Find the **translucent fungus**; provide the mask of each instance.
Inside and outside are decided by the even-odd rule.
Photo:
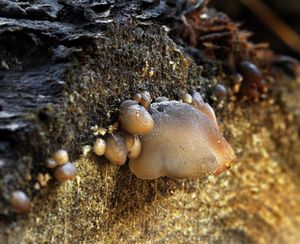
[[[121,127],[122,128],[126,131],[132,134],[143,135],[147,134],[152,131],[154,123],[152,118],[148,111],[142,106],[140,106],[136,101],[130,100],[126,100],[128,101],[123,102],[120,107],[119,120]]]
[[[194,91],[193,93],[192,100],[192,105],[207,116],[208,118],[212,120],[214,124],[218,127],[218,125],[216,117],[214,111],[211,106],[207,103],[205,103],[202,97],[199,92]]]
[[[142,149],[142,145],[140,140],[138,136],[137,135],[133,135],[125,132],[123,134],[126,144],[128,152],[127,157],[130,159],[137,159],[140,154]]]
[[[48,159],[47,159],[45,163],[46,167],[51,169],[57,167],[58,165],[56,161],[54,159],[50,158]]]
[[[67,163],[56,168],[54,172],[54,176],[57,180],[62,181],[70,180],[74,179],[77,174],[77,170],[75,166],[72,163],[68,162]]]
[[[137,159],[130,159],[129,166],[132,172],[138,177],[144,179],[152,179],[164,176],[175,178],[190,178],[203,177],[224,170],[224,166],[229,167],[231,162],[235,157],[233,150],[223,137],[215,123],[202,112],[189,104],[173,101],[168,102],[156,103],[151,105],[150,111],[155,123],[154,129],[150,134],[140,137],[143,146],[141,154]]]
[[[193,99],[191,95],[187,93],[183,95],[182,99],[184,103],[192,104],[191,103],[193,102]]]
[[[118,133],[111,134],[106,137],[106,148],[104,156],[110,161],[118,165],[121,165],[125,163],[127,158],[127,148],[125,140],[121,134],[117,132]]]
[[[246,80],[249,82],[255,83],[257,82],[259,83],[262,79],[262,74],[260,70],[259,70],[255,64],[248,61],[243,61],[240,65],[240,71],[245,81]]]
[[[221,84],[217,84],[215,87],[215,88],[214,92],[215,96],[222,98],[220,97],[226,97],[228,93],[226,88],[225,86]]]
[[[139,93],[135,93],[132,97],[133,100],[139,103],[141,101],[142,95]]]
[[[245,61],[240,64],[240,66],[239,70],[243,77],[243,80],[241,86],[241,94],[245,95],[248,98],[255,99],[253,100],[258,100],[259,97],[261,92],[265,92],[267,91],[267,87],[265,81],[261,72],[255,64],[248,61]]]
[[[151,99],[152,101],[150,93],[146,91],[145,91],[141,93],[141,98],[140,103],[144,108],[148,110],[149,107],[151,103]]]
[[[53,159],[56,161],[58,165],[62,165],[68,162],[69,161],[69,157],[67,151],[62,149],[58,150],[53,154]]]
[[[93,150],[96,155],[100,156],[104,155],[106,148],[106,144],[105,140],[104,140],[100,138],[96,139],[96,140],[93,146]]]
[[[14,211],[18,213],[23,214],[29,211],[30,207],[30,201],[27,196],[23,191],[14,191],[11,196],[10,202],[12,207]]]

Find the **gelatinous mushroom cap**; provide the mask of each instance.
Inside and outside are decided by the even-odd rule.
[[[61,181],[65,181],[74,179],[76,176],[78,172],[76,168],[72,163],[68,162],[67,163],[60,166],[56,168],[54,172],[54,176],[57,180]]]
[[[142,106],[140,105],[135,101],[131,100],[126,100],[128,101],[123,102],[120,107],[119,122],[121,123],[121,127],[126,131],[132,134],[143,135],[147,134],[152,131],[154,123],[152,118],[148,111]]]
[[[58,165],[62,165],[68,162],[69,161],[69,157],[67,151],[62,149],[58,150],[53,154],[53,159],[56,161]]]
[[[11,201],[11,205],[15,212],[22,214],[27,213],[30,208],[30,201],[27,196],[23,191],[14,191],[11,196],[10,203]]]
[[[133,159],[138,158],[138,157],[140,154],[142,149],[142,145],[138,136],[137,135],[133,135],[129,133],[125,132],[122,133],[125,140],[128,152],[127,157]]]
[[[108,135],[106,138],[106,148],[104,156],[111,162],[117,164],[117,165],[121,165],[125,163],[127,158],[127,154],[128,150],[127,149],[125,140],[121,133],[117,132],[116,133]]]
[[[190,178],[203,177],[215,173],[219,168],[229,164],[235,156],[230,146],[223,137],[213,121],[200,111],[192,106],[181,102],[170,101],[170,102],[155,103],[151,105],[150,112],[155,124],[153,131],[150,134],[140,137],[143,146],[141,154],[137,159],[130,159],[129,166],[132,172],[138,177],[144,179],[153,179],[163,176],[167,176],[173,178]]]

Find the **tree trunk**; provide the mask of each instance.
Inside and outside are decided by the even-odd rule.
[[[276,56],[266,47],[248,42],[248,32],[242,31],[224,14],[212,11],[204,7],[207,1],[185,4],[185,1],[141,1],[61,1],[50,3],[46,1],[20,2],[0,1],[0,228],[0,243],[43,243],[148,242],[293,243],[300,240],[300,192],[298,188],[300,171],[299,133],[300,115],[299,106],[300,102],[299,65],[292,59]],[[120,167],[111,164],[104,157],[97,157],[92,153],[82,154],[83,146],[92,145],[96,138],[90,127],[97,126],[106,128],[117,121],[119,104],[136,92],[147,90],[154,97],[165,96],[172,100],[179,100],[182,94],[196,88],[214,108],[222,131],[235,150],[238,159],[231,169],[220,176],[194,180],[175,180],[164,178],[148,181],[138,179],[129,170],[127,165]],[[53,174],[43,163],[54,151],[61,148],[67,149],[79,172],[75,180],[63,183],[51,180],[45,188],[37,187],[37,174]],[[239,64],[246,60],[254,63],[261,69],[265,81],[263,89],[257,89],[255,95],[247,90],[250,81],[244,80],[239,91],[235,78],[240,69]],[[32,208],[28,215],[17,215],[11,210],[10,201],[11,193],[17,190],[23,190],[32,201]],[[222,84],[227,90],[225,95],[219,97],[216,84]]]

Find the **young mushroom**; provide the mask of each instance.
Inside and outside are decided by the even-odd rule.
[[[62,165],[68,162],[69,161],[69,157],[67,151],[62,149],[58,150],[53,154],[53,159],[56,161],[58,165]]]
[[[230,166],[231,161],[235,159],[234,153],[231,147],[222,136],[215,122],[211,119],[203,112],[188,104],[174,101],[167,102],[155,103],[151,105],[150,112],[155,124],[153,131],[149,134],[140,137],[143,148],[139,157],[135,159],[130,159],[129,166],[132,172],[138,177],[144,179],[154,179],[163,176],[167,176],[173,178],[190,178],[203,177],[215,173],[219,173]]]
[[[123,102],[120,106],[119,121],[121,125],[121,129],[122,128],[126,131],[132,134],[143,135],[147,134],[152,131],[154,124],[153,120],[151,116],[147,110],[142,106],[140,106],[136,101],[130,100],[128,100]]]
[[[11,196],[10,201],[12,207],[14,211],[20,214],[23,214],[28,212],[30,208],[30,201],[27,196],[23,191],[14,191]]]
[[[57,162],[53,159],[51,158],[50,158],[46,160],[45,165],[47,168],[52,169],[58,166]]]
[[[186,103],[191,104],[193,101],[193,99],[191,95],[187,93],[185,93],[182,97],[183,102]]]
[[[105,140],[104,140],[100,138],[96,139],[96,140],[93,146],[93,150],[96,155],[100,156],[104,155],[106,148],[106,144]]]
[[[77,170],[75,166],[72,163],[68,162],[67,163],[60,166],[56,168],[54,172],[54,176],[57,180],[61,181],[65,181],[74,179],[75,178],[77,174]]]
[[[211,106],[207,103],[205,103],[202,97],[199,92],[194,91],[192,97],[192,101],[191,105],[198,109],[199,111],[203,113],[214,123],[217,128],[218,126],[218,125],[216,117],[214,111]]]
[[[145,91],[141,93],[141,98],[140,103],[144,108],[148,110],[151,103],[151,96],[149,92]]]
[[[117,132],[113,134],[109,134],[106,138],[106,148],[104,156],[110,161],[118,165],[122,165],[126,162],[127,156],[127,152],[128,152],[125,140],[121,134],[122,133]]]
[[[126,144],[128,152],[127,157],[130,159],[137,159],[140,154],[142,149],[142,145],[140,140],[138,136],[137,135],[133,135],[126,132],[123,132],[123,134]]]

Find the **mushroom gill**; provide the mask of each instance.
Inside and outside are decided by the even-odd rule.
[[[223,137],[220,132],[214,121],[209,118],[205,114],[189,104],[173,101],[165,101],[167,102],[155,103],[152,104],[149,111],[154,121],[154,127],[152,132],[144,136],[140,137],[143,147],[140,156],[136,159],[130,159],[129,166],[132,172],[138,177],[144,179],[153,179],[163,176],[167,176],[173,178],[191,178],[202,177],[223,171],[225,167],[229,167],[231,162],[235,157],[233,150]]]

